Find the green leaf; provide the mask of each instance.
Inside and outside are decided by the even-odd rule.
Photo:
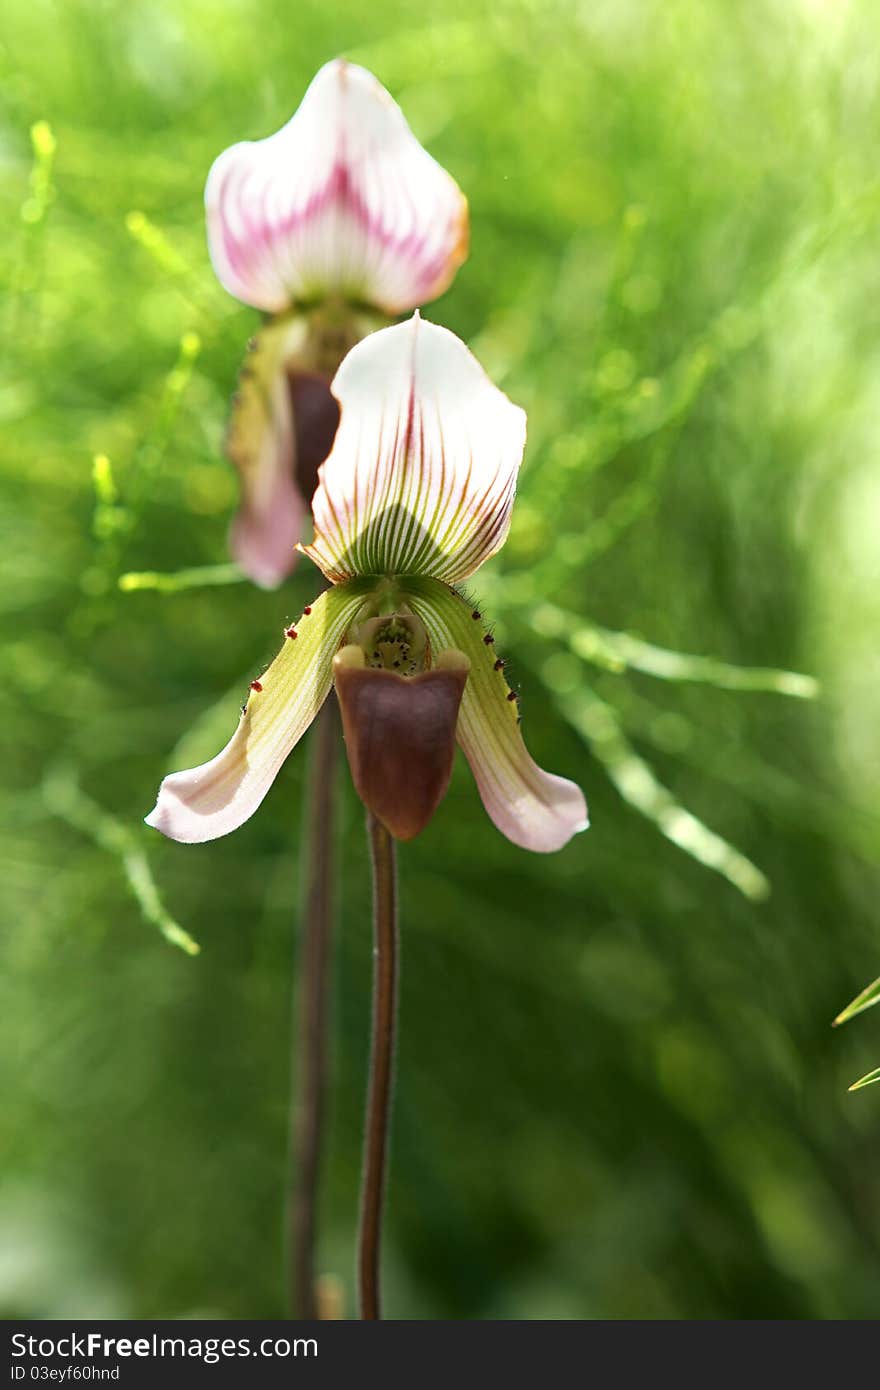
[[[751,901],[762,901],[770,895],[770,883],[762,871],[739,851],[680,804],[658,779],[650,766],[631,745],[620,726],[615,711],[591,692],[581,690],[556,697],[557,706],[576,732],[584,739],[625,801],[652,822],[666,838],[697,861],[719,873]]]
[[[101,848],[118,858],[131,891],[147,921],[158,928],[164,938],[190,956],[198,954],[201,948],[191,935],[177,923],[164,906],[145,853],[138,843],[135,830],[107,812],[81,790],[71,767],[59,763],[48,770],[43,783],[43,797],[50,812],[89,837]]]
[[[833,1026],[838,1026],[860,1013],[880,1002],[880,976],[855,997],[845,1009],[840,1012],[833,1022]]]
[[[226,563],[217,565],[192,567],[169,573],[152,571],[123,573],[118,580],[118,588],[125,593],[143,590],[152,590],[163,593],[173,593],[192,588],[220,586],[244,581],[248,578],[236,563]]]
[[[854,1083],[848,1088],[850,1092],[866,1087],[880,1081],[880,1068],[876,1068]]]
[[[706,684],[729,690],[770,692],[805,699],[815,698],[819,692],[818,682],[811,676],[789,671],[756,667],[743,667],[705,656],[685,653],[660,647],[625,632],[609,630],[549,603],[538,606],[531,617],[531,627],[542,636],[562,638],[574,655],[603,669],[619,673],[633,669],[663,680]]]

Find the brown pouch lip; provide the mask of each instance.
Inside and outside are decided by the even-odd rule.
[[[407,678],[390,671],[346,664],[338,660],[335,664],[335,686],[341,710],[346,750],[355,787],[364,803],[397,840],[412,840],[427,825],[447,790],[454,762],[457,716],[468,672],[466,665],[441,667]]]

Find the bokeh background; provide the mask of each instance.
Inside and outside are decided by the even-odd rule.
[[[166,843],[140,824],[164,770],[221,746],[247,685],[316,586],[307,564],[275,595],[232,581],[224,541],[237,490],[221,446],[227,405],[245,343],[259,321],[214,282],[203,241],[202,185],[213,157],[236,139],[267,135],[291,115],[316,67],[339,52],[373,69],[472,200],[472,257],[431,315],[463,336],[530,417],[530,440],[510,545],[471,582],[510,660],[533,753],[588,789],[594,828],[550,859],[518,852],[487,822],[465,767],[432,825],[402,856],[404,978],[387,1257],[389,1314],[437,1318],[868,1318],[880,1308],[880,1089],[846,1090],[880,1061],[880,1016],[868,1012],[834,1032],[830,1020],[880,970],[878,770],[880,183],[880,15],[871,0],[455,0],[416,8],[405,0],[165,0],[6,0],[0,49],[4,299],[1,605],[6,629],[2,880],[5,916],[0,1025],[3,1072],[0,1305],[7,1316],[282,1316],[281,1199],[285,1168],[290,1004],[306,756],[293,756],[259,815],[231,838],[193,849]],[[370,940],[361,812],[344,775],[332,1103],[319,1265],[344,1281],[349,1315],[367,1042]]]

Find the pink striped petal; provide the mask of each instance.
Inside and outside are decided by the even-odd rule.
[[[457,738],[473,772],[486,811],[500,831],[516,845],[533,851],[550,852],[562,848],[575,834],[588,828],[586,800],[576,783],[542,770],[530,757],[521,736],[516,698],[509,688],[491,638],[477,615],[456,592],[430,579],[406,580],[406,595],[414,611],[425,624],[433,651],[456,647],[468,657],[471,665],[458,717]]]
[[[205,192],[209,248],[215,271],[227,290],[246,303],[275,314],[294,303],[338,293],[396,315],[434,299],[447,287],[467,253],[468,222],[466,201],[454,181],[417,141],[398,106],[369,71],[337,59],[319,70],[294,117],[277,133],[261,141],[238,143],[219,156],[209,174]]]
[[[227,835],[250,817],[265,797],[283,762],[312,722],[332,686],[332,660],[371,586],[357,582],[324,592],[285,635],[283,648],[264,674],[253,685],[237,729],[227,746],[211,761],[199,767],[169,775],[162,781],[156,805],[145,822],[170,838],[185,843],[199,843]]]
[[[410,575],[425,574],[452,583],[468,576],[501,547],[507,534],[525,438],[525,414],[491,383],[473,356],[455,335],[416,316],[405,323],[376,332],[351,350],[331,385],[341,407],[341,421],[332,451],[319,472],[320,483],[312,502],[316,537],[305,551],[334,583],[356,574]]]

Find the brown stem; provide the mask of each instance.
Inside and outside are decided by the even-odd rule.
[[[326,702],[314,726],[306,799],[307,846],[293,1037],[290,1143],[286,1211],[288,1266],[288,1300],[292,1318],[313,1319],[318,1315],[315,1287],[315,1235],[327,1065],[328,968],[333,924],[333,828],[339,724],[335,699]]]
[[[359,1238],[359,1276],[361,1319],[376,1320],[381,1318],[380,1279],[381,1228],[387,1161],[395,1044],[398,973],[397,899],[395,846],[391,835],[372,814],[368,813],[367,823],[373,874],[373,904],[374,950],[372,1027]]]

